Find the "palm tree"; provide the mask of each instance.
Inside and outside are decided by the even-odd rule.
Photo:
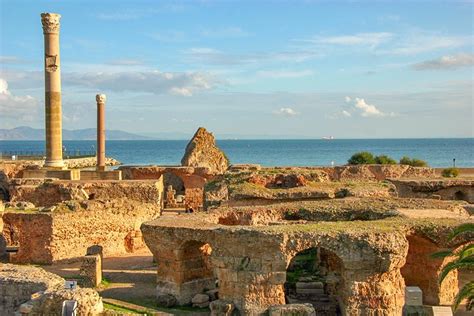
[[[474,270],[474,223],[467,223],[461,225],[454,229],[448,237],[448,241],[452,241],[461,235],[468,234],[467,238],[463,240],[458,251],[453,249],[439,252],[433,254],[432,257],[437,258],[443,258],[450,257],[453,259],[444,266],[439,276],[439,281],[441,284],[449,273],[454,270]],[[474,308],[474,280],[471,280],[461,288],[456,296],[454,304],[454,309],[457,309],[462,301],[467,299],[466,310],[470,311]]]

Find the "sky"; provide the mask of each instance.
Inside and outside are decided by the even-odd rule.
[[[201,125],[221,138],[380,138],[474,137],[473,67],[474,63],[473,29],[474,3],[470,1],[145,1],[42,1],[0,0],[1,21],[0,72],[0,128],[23,126],[44,128],[44,110],[43,38],[40,15],[43,11],[61,14],[60,42],[63,114],[63,127],[69,129],[96,127],[96,93],[107,94],[106,127],[150,136],[191,134]]]

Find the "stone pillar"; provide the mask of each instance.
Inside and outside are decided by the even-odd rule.
[[[62,154],[62,121],[61,98],[60,54],[59,51],[59,43],[60,15],[52,13],[41,13],[41,19],[44,36],[45,60],[45,123],[46,145],[46,160],[44,166],[48,168],[63,168],[64,164]]]
[[[96,94],[97,110],[97,171],[105,171],[105,109],[106,95],[102,94]]]

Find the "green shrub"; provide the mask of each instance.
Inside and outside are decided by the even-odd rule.
[[[427,162],[426,161],[415,158],[412,158],[405,156],[400,159],[400,164],[405,165],[409,165],[415,167],[424,167],[428,166]]]
[[[395,160],[390,157],[386,155],[375,156],[375,162],[378,164],[397,164],[397,162]]]
[[[451,178],[458,177],[459,173],[459,169],[457,168],[451,167],[453,168],[447,168],[442,171],[442,176],[445,177]]]
[[[369,164],[376,164],[375,159],[372,153],[368,152],[358,152],[351,156],[351,157],[348,161],[348,162],[350,165]]]

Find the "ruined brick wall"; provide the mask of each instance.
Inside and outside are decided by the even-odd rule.
[[[2,234],[6,242],[7,246],[14,246],[19,247],[18,252],[11,257],[12,262],[21,263],[31,262],[40,263],[50,263],[52,259],[52,254],[50,248],[50,240],[52,233],[52,217],[47,214],[35,213],[13,213],[7,212],[3,214],[3,220],[4,224]]]
[[[445,200],[463,200],[474,204],[474,180],[462,179],[440,179],[438,180],[390,180],[396,187],[399,197],[408,198],[435,198]]]
[[[109,181],[105,180],[91,181],[58,181],[30,179],[16,179],[10,183],[10,201],[25,201],[30,202],[37,206],[49,207],[61,202],[71,200],[81,201],[88,200],[104,200],[117,199],[125,197],[130,200],[148,203],[160,203],[163,195],[163,183],[162,178],[155,180],[127,181]]]
[[[5,213],[3,217],[4,223],[3,236],[7,239],[7,243],[20,246],[18,252],[14,257],[14,261],[18,263],[52,263],[53,261],[84,256],[87,252],[87,248],[93,245],[101,245],[106,256],[123,254],[144,248],[139,227],[144,222],[158,217],[161,209],[160,205],[156,203],[142,203],[124,199],[105,201],[87,201],[84,208],[77,204],[72,205],[76,210],[68,210],[66,205],[61,205],[60,211],[41,213]]]

